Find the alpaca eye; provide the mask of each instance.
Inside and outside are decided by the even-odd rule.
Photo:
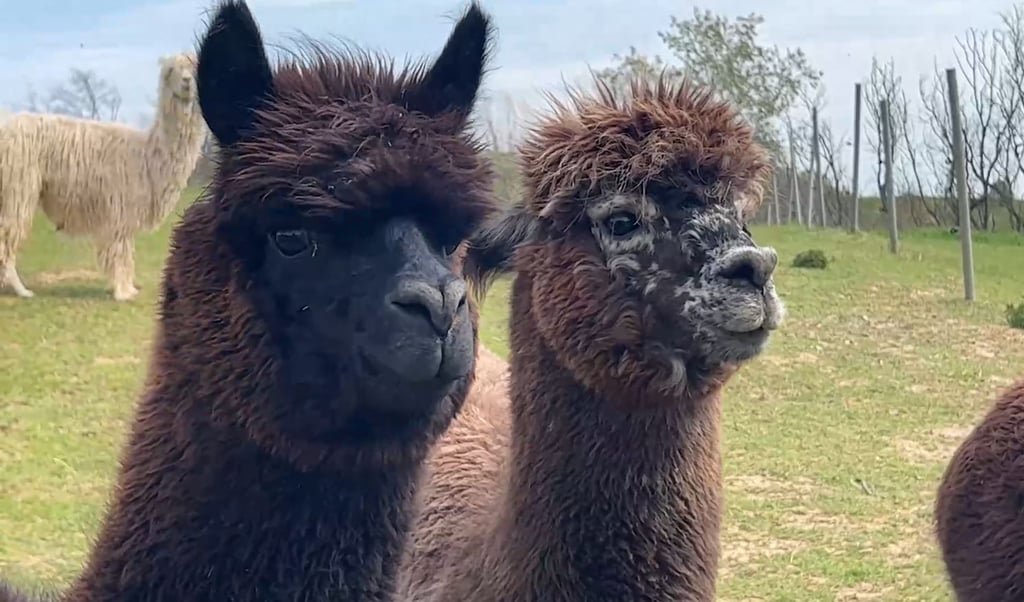
[[[446,245],[442,246],[442,250],[444,257],[449,258],[457,251],[459,245],[457,242],[456,244]]]
[[[630,213],[624,212],[621,212],[610,215],[605,221],[605,225],[608,230],[613,236],[618,237],[626,236],[636,230],[639,225],[636,217]]]
[[[690,211],[704,207],[700,197],[692,194],[687,194],[679,201],[678,205],[679,209],[686,211]]]
[[[274,245],[283,256],[288,257],[293,257],[298,255],[309,249],[311,244],[308,232],[304,230],[283,230],[273,233],[273,239]]]

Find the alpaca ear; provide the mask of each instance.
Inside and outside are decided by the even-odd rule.
[[[199,46],[196,72],[199,102],[205,121],[221,146],[230,146],[244,138],[251,129],[255,120],[255,111],[264,105],[273,92],[273,77],[259,29],[244,0],[227,0],[220,5]]]
[[[475,291],[478,299],[482,299],[483,294],[496,277],[514,270],[513,262],[516,250],[523,244],[534,241],[538,235],[538,220],[522,203],[509,208],[482,226],[469,238],[463,266],[463,276]]]
[[[493,33],[493,26],[491,20],[474,1],[455,26],[439,56],[430,67],[419,84],[406,94],[406,107],[429,115],[437,115],[450,110],[468,116],[473,108],[489,56]]]

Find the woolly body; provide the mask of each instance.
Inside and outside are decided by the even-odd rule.
[[[431,446],[458,412],[473,381],[478,316],[460,275],[464,238],[496,209],[490,194],[494,175],[467,123],[483,76],[492,30],[489,19],[474,3],[460,19],[436,61],[395,71],[387,57],[313,46],[313,52],[272,69],[258,28],[244,1],[228,0],[220,4],[199,47],[197,73],[200,106],[219,147],[218,167],[206,195],[188,208],[173,233],[161,288],[159,320],[145,389],[136,407],[110,504],[83,571],[61,597],[62,602],[234,601],[389,602],[412,515],[421,467]],[[6,591],[0,602],[21,601],[17,594]]]
[[[506,382],[497,361],[479,366],[477,385],[460,416],[431,456],[429,484],[402,573],[402,595],[415,602],[479,602],[710,601],[714,599],[722,498],[720,443],[721,387],[740,365],[758,354],[784,313],[770,277],[777,260],[774,250],[755,246],[743,222],[759,202],[768,169],[767,156],[732,108],[701,89],[660,83],[637,83],[629,100],[618,99],[606,89],[593,96],[574,96],[571,105],[560,105],[529,132],[521,152],[527,199],[475,235],[466,258],[466,272],[481,290],[495,273],[513,271],[510,375]]]
[[[981,421],[956,450],[944,474],[937,493],[935,513],[938,542],[951,584],[959,602],[994,602],[1024,599],[1024,522],[1020,516],[1024,500],[1024,378],[1005,390]]]
[[[16,253],[27,237],[36,211],[39,207],[61,233],[94,239],[101,268],[110,279],[117,300],[127,300],[138,294],[134,284],[134,237],[159,226],[176,206],[199,157],[206,131],[196,97],[194,79],[194,57],[188,53],[162,59],[156,118],[148,132],[122,125],[59,115],[19,113],[0,121],[0,284],[12,287],[19,296],[31,296],[15,270]]]

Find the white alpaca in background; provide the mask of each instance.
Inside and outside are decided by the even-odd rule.
[[[157,113],[153,126],[146,132],[124,125],[50,114],[16,113],[0,118],[0,288],[9,285],[20,298],[34,295],[20,280],[15,267],[17,251],[28,236],[37,206],[64,234],[92,238],[96,245],[99,265],[113,285],[113,297],[119,301],[132,299],[139,293],[134,283],[134,236],[158,228],[174,208],[200,155],[206,131],[198,104],[195,77],[195,59],[190,53],[161,58]]]

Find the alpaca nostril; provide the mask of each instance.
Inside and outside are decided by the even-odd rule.
[[[772,275],[777,264],[777,255],[774,250],[751,247],[732,250],[722,259],[720,267],[717,271],[719,276],[726,279],[750,284],[757,288],[762,288],[766,286]]]
[[[727,279],[745,281],[758,286],[757,282],[758,278],[755,272],[755,267],[750,263],[744,262],[738,264],[731,268],[722,272],[722,276]]]
[[[421,318],[433,324],[433,319],[430,310],[422,304],[414,301],[392,301],[392,303],[404,312]]]
[[[451,328],[461,300],[457,300],[459,295],[464,296],[464,284],[462,292],[448,284],[442,289],[422,281],[406,281],[399,284],[398,288],[388,297],[391,304],[404,313],[427,321],[439,336],[446,337]]]

